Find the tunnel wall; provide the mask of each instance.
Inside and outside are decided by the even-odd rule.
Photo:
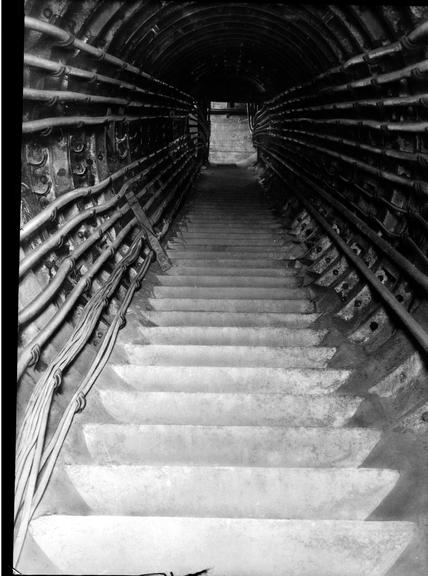
[[[25,34],[20,221],[18,382],[17,405],[18,437],[17,442],[15,515],[20,520],[14,549],[19,556],[34,503],[40,501],[66,434],[75,416],[84,408],[87,394],[110,353],[118,332],[126,321],[126,309],[153,261],[162,267],[168,265],[160,242],[196,177],[206,154],[208,135],[206,112],[193,97],[127,62],[77,37],[69,30],[49,23],[52,10],[45,6],[39,19],[26,15]]]
[[[352,326],[352,341],[367,343],[378,338],[389,324],[389,335],[401,321],[425,355],[428,350],[426,299],[428,284],[427,198],[428,133],[427,55],[428,23],[426,19],[413,31],[398,41],[356,56],[304,83],[282,92],[266,102],[255,115],[253,137],[268,180],[282,183],[285,194],[290,194],[301,207],[305,230],[317,255],[316,272],[320,273],[319,283],[334,289],[342,303],[336,314]],[[319,235],[327,237],[323,244]]]
[[[413,345],[426,350],[427,232],[427,182],[426,6],[361,6],[261,4],[246,2],[167,2],[152,0],[26,0],[23,113],[19,317],[17,508],[25,513],[23,527],[32,510],[18,506],[40,495],[50,473],[35,482],[44,457],[54,466],[55,454],[49,442],[52,437],[61,441],[74,414],[84,409],[85,397],[124,322],[128,304],[155,255],[156,240],[160,241],[207,157],[209,133],[207,109],[211,100],[253,102],[251,125],[264,185],[307,246],[305,257],[325,294],[326,307],[340,319],[350,340],[386,354],[390,339],[399,332]],[[150,236],[134,213],[133,197],[141,204],[149,221]]]

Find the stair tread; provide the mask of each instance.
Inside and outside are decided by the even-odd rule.
[[[298,272],[298,270],[293,268],[261,266],[259,267],[252,267],[247,269],[244,267],[229,267],[225,266],[221,267],[205,266],[197,263],[189,267],[187,266],[175,265],[165,272],[170,276],[191,274],[192,275],[211,275],[216,276],[220,275],[231,276],[254,276],[254,275],[278,277],[294,277]]]
[[[314,313],[314,305],[309,299],[295,299],[291,300],[283,299],[247,299],[243,298],[237,299],[182,298],[147,298],[147,306],[152,310],[160,310],[183,311],[185,310],[205,312],[209,311],[240,312],[289,312]]]
[[[156,325],[161,326],[200,326],[241,327],[245,326],[250,327],[278,327],[285,326],[306,328],[311,326],[315,322],[319,315],[315,313],[307,313],[303,314],[274,312],[224,312],[172,311],[168,310],[164,311],[143,310],[139,309],[139,313],[144,322],[152,322]]]
[[[361,398],[334,394],[293,395],[281,393],[203,392],[178,392],[168,391],[160,392],[128,391],[104,388],[98,391],[103,406],[116,421],[124,423],[149,424],[242,425],[283,426],[286,422],[287,426],[343,426],[353,416],[361,402]]]
[[[100,465],[84,465],[74,464],[66,466],[66,473],[93,513],[100,514],[122,515],[216,517],[240,518],[351,519],[364,520],[371,513],[394,486],[399,478],[399,472],[387,469],[349,468],[288,468],[189,466]]]
[[[284,392],[305,394],[328,393],[335,391],[346,381],[350,374],[349,370],[306,368],[237,367],[181,366],[143,366],[135,364],[112,364],[113,370],[129,384],[139,390],[190,391],[201,391],[236,392],[240,391],[247,392],[283,393]]]
[[[199,345],[214,344],[282,346],[313,346],[319,344],[327,333],[327,330],[316,330],[308,328],[262,327],[218,327],[205,325],[206,326],[186,326],[138,327],[142,338],[137,338],[133,343],[168,344],[188,344]]]
[[[156,298],[212,298],[219,299],[223,298],[238,299],[262,299],[266,300],[275,299],[283,300],[298,299],[306,299],[310,298],[310,293],[308,289],[303,287],[227,287],[220,286],[216,287],[173,286],[163,286],[161,285],[152,287],[152,292]]]
[[[241,275],[237,276],[217,275],[193,275],[155,275],[156,281],[165,286],[179,286],[200,287],[204,286],[211,287],[215,286],[234,287],[240,286],[257,287],[275,287],[279,286],[286,287],[293,287],[298,285],[299,279],[292,277],[258,276],[245,276]]]
[[[349,467],[360,466],[379,440],[382,433],[377,430],[362,428],[264,426],[227,425],[223,426],[182,424],[84,424],[83,429],[84,438],[93,462],[105,464],[128,464],[141,463],[145,464],[243,466],[282,467]]]
[[[276,573],[291,576],[359,576],[385,575],[415,535],[415,526],[408,522],[366,522],[358,520],[316,520],[187,518],[123,516],[87,516],[51,515],[39,517],[31,523],[30,531],[35,541],[55,565],[66,574],[105,574],[106,565],[110,574],[141,574],[142,570],[155,573],[160,570],[173,570],[175,575],[182,576],[209,568],[213,576],[242,576],[244,565],[246,576],[271,576]]]
[[[248,366],[291,367],[324,367],[336,352],[336,348],[324,346],[292,346],[282,347],[266,346],[210,345],[184,345],[153,344],[141,345],[127,343],[123,345],[131,362],[145,364],[191,365]]]

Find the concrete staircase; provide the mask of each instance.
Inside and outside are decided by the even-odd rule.
[[[31,535],[51,561],[65,574],[141,574],[163,572],[182,576],[208,569],[217,576],[385,576],[413,537],[412,523],[365,521],[397,483],[398,471],[362,468],[365,459],[379,440],[380,431],[346,426],[362,399],[337,392],[350,372],[327,367],[336,350],[322,344],[326,331],[311,328],[318,315],[311,290],[301,286],[300,269],[293,255],[296,249],[254,185],[233,182],[214,192],[202,188],[190,204],[167,248],[174,266],[167,273],[158,275],[150,298],[139,296],[133,306],[142,321],[133,339],[123,345],[129,361],[113,365],[128,387],[99,386],[98,393],[110,421],[87,423],[83,431],[91,463],[74,462],[66,467],[67,475],[90,509],[90,515],[63,514],[37,517],[31,524]]]

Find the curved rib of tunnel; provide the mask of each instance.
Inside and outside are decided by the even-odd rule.
[[[26,0],[22,153],[21,225],[14,566],[23,574],[199,574],[316,576],[421,576],[428,572],[427,458],[428,118],[428,10],[422,6],[293,5],[280,3],[131,0]]]

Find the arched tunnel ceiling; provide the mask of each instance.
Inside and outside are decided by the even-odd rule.
[[[305,5],[276,3],[236,2],[86,0],[27,0],[25,13],[65,28],[96,46],[102,48],[183,89],[200,97],[222,100],[262,100],[290,86],[303,82],[354,54],[392,41],[409,31],[424,14],[425,7],[395,6],[372,6]]]

